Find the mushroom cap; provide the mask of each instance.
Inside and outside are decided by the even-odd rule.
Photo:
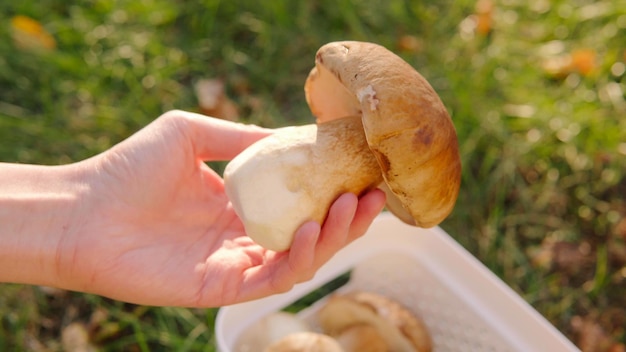
[[[420,352],[428,352],[432,350],[432,341],[429,333],[422,321],[406,308],[395,301],[384,296],[375,293],[362,291],[356,291],[345,294],[331,296],[326,303],[317,313],[318,322],[324,332],[332,336],[338,335],[347,329],[356,325],[369,325],[376,329],[379,335],[384,338],[391,351]]]
[[[369,147],[378,161],[384,179],[389,188],[413,219],[412,224],[424,227],[431,227],[440,223],[452,210],[457,199],[460,186],[461,166],[456,133],[453,123],[444,105],[430,84],[417,71],[401,58],[380,45],[364,42],[345,41],[329,43],[321,47],[316,54],[315,67],[309,75],[305,84],[305,94],[310,108],[320,124],[349,115],[360,114]]]
[[[342,352],[344,351],[338,342],[330,336],[324,334],[313,332],[301,332],[288,335],[268,346],[264,351],[267,352]]]

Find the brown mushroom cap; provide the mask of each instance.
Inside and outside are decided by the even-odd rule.
[[[410,351],[427,352],[432,350],[432,343],[430,335],[422,322],[407,309],[398,303],[384,296],[369,292],[356,291],[347,294],[330,296],[326,303],[317,313],[318,321],[323,331],[332,336],[339,335],[346,329],[356,325],[369,325],[375,328],[380,336],[384,338],[391,351]]]
[[[401,58],[380,45],[371,43],[347,41],[326,44],[319,49],[316,56],[316,66],[311,72],[305,85],[306,98],[311,110],[320,123],[355,114],[362,114],[362,121],[368,143],[378,162],[387,185],[413,219],[415,224],[422,227],[431,227],[437,225],[452,211],[459,192],[461,169],[456,133],[448,112],[433,88],[417,71]]]

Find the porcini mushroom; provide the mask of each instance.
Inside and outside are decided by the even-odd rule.
[[[372,292],[356,291],[347,294],[331,296],[317,313],[318,322],[324,332],[331,336],[341,336],[356,326],[368,326],[374,329],[380,337],[384,340],[389,351],[408,352],[427,352],[432,350],[432,343],[430,335],[422,321],[410,311],[399,303],[384,296]]]
[[[228,164],[224,173],[225,189],[249,236],[265,248],[279,251],[289,249],[298,226],[309,220],[323,222],[332,203],[340,194],[347,192],[361,194],[384,181],[390,211],[409,224],[425,227],[437,226],[451,211],[458,195],[461,169],[456,132],[444,105],[430,84],[404,60],[382,46],[371,42],[332,42],[321,47],[316,54],[315,65],[305,83],[306,100],[318,124],[284,128],[252,145]]]

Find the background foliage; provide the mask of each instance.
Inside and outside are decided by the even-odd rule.
[[[194,85],[203,78],[220,78],[239,113],[240,121],[274,127],[312,122],[301,89],[318,47],[327,42],[346,39],[378,42],[402,56],[432,83],[451,113],[458,132],[464,168],[461,193],[453,214],[441,226],[585,351],[624,350],[626,318],[626,79],[626,2],[622,0],[544,0],[460,1],[359,0],[251,1],[93,0],[89,1],[23,0],[0,2],[0,159],[8,162],[60,164],[84,159],[111,147],[171,108],[199,111]],[[1,285],[0,290],[0,350],[71,351],[73,341],[88,341],[90,347],[106,351],[213,350],[213,310],[139,307],[88,295],[15,285]]]

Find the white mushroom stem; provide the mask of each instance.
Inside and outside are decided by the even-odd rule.
[[[298,228],[307,221],[312,220],[322,224],[333,201],[342,193],[350,192],[358,195],[369,189],[375,188],[382,180],[380,169],[366,142],[359,115],[336,120],[323,124],[284,128],[252,145],[228,164],[224,173],[225,187],[234,209],[243,222],[247,234],[256,242],[267,249],[282,251],[289,249]]]

